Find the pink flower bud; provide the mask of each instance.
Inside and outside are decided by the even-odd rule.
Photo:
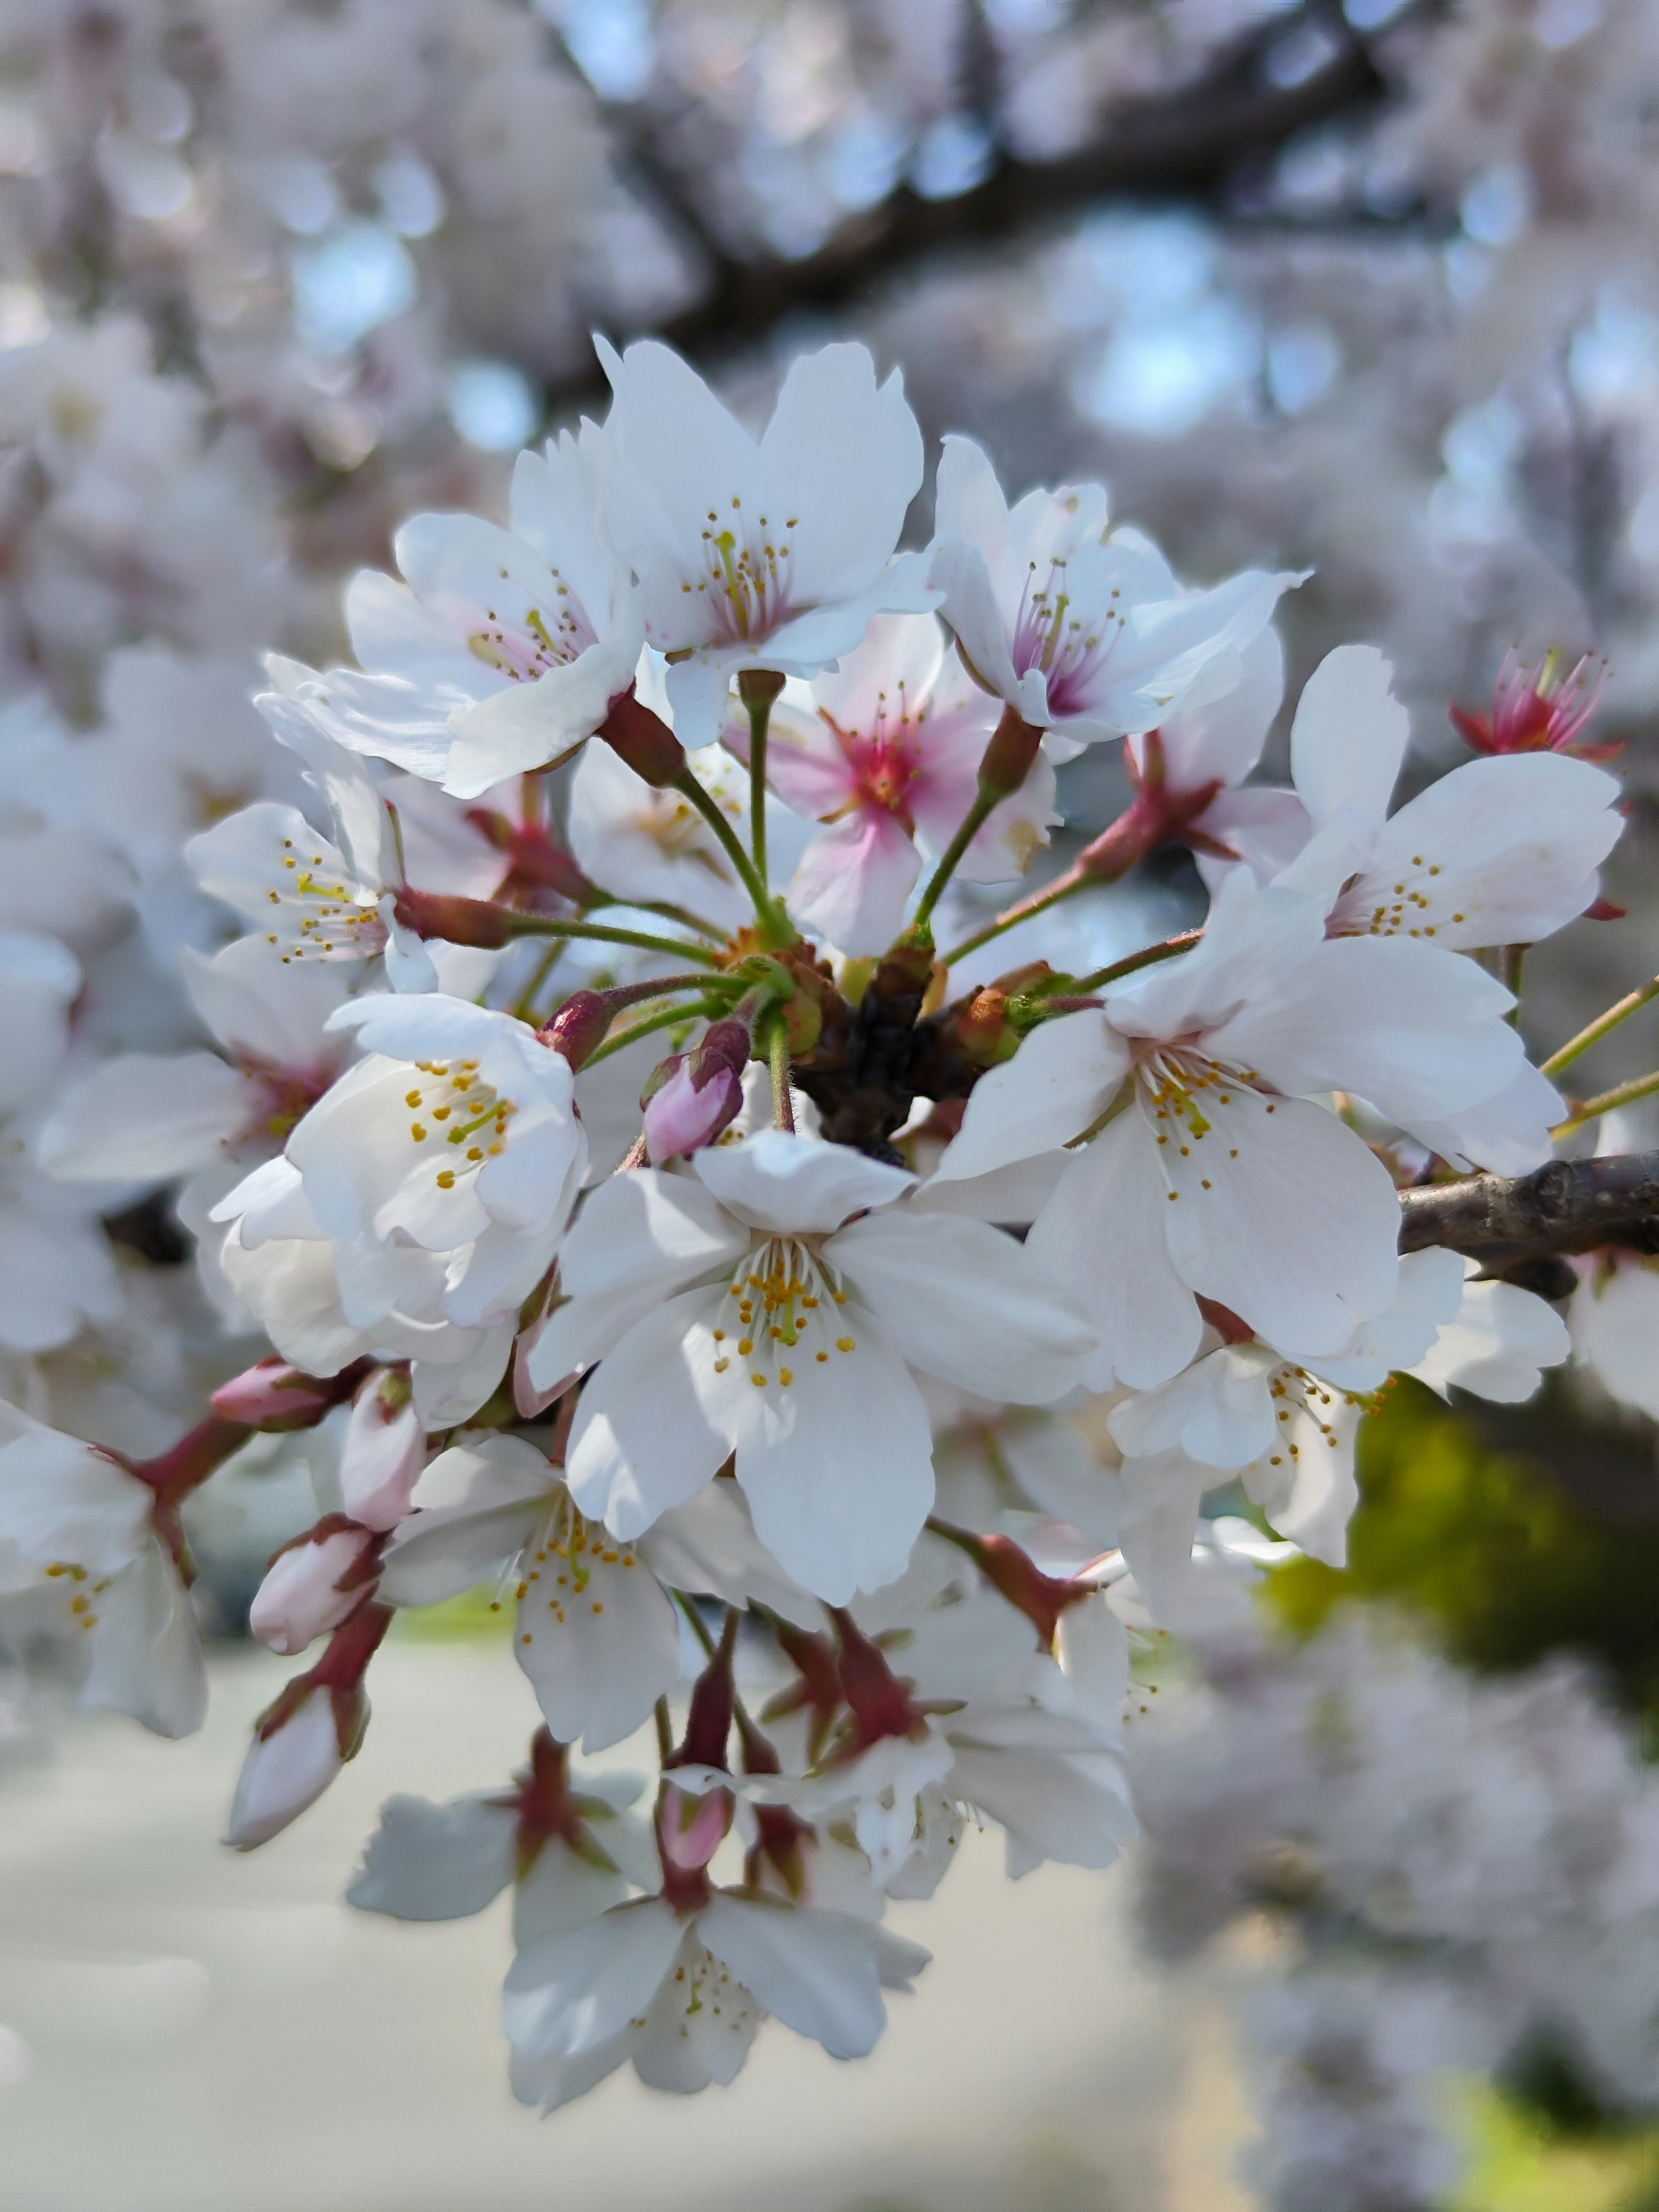
[[[350,1378],[316,1378],[302,1373],[283,1359],[273,1357],[263,1359],[212,1393],[210,1402],[218,1413],[251,1427],[266,1430],[296,1429],[313,1425],[350,1391]]]
[[[360,1604],[332,1636],[320,1662],[290,1680],[258,1721],[237,1785],[225,1842],[240,1850],[252,1850],[282,1831],[319,1796],[360,1747],[370,1717],[363,1677],[392,1619],[392,1609],[372,1601]]]
[[[659,1847],[671,1866],[682,1872],[694,1872],[708,1865],[731,1826],[733,1802],[730,1793],[716,1788],[698,1797],[667,1784],[664,1790],[658,1820]]]
[[[708,1145],[733,1120],[742,1106],[742,1080],[724,1071],[700,1090],[687,1062],[683,1060],[646,1106],[644,1128],[648,1157],[658,1166],[676,1155],[687,1154]]]
[[[249,1626],[253,1637],[282,1656],[295,1656],[320,1636],[337,1627],[372,1591],[377,1580],[378,1542],[372,1530],[331,1515],[300,1541],[283,1549],[273,1559],[250,1608]]]
[[[738,1115],[743,1102],[743,1075],[752,1049],[749,1031],[741,1021],[728,1019],[714,1024],[690,1054],[672,1058],[659,1068],[644,1102],[644,1133],[649,1158],[656,1164],[707,1146]]]
[[[340,1479],[343,1506],[349,1516],[369,1529],[383,1532],[392,1529],[408,1514],[410,1494],[425,1462],[425,1431],[411,1401],[408,1370],[401,1367],[379,1370],[361,1389],[352,1407],[342,1453]]]
[[[574,1068],[579,1068],[605,1038],[611,1019],[612,1006],[605,994],[580,989],[569,998],[538,1036],[541,1043],[567,1057]]]
[[[313,1685],[283,1714],[267,1734],[263,1727],[254,1734],[239,1778],[225,1842],[239,1850],[252,1850],[280,1832],[324,1793],[344,1764],[336,1711],[337,1694],[325,1686]]]

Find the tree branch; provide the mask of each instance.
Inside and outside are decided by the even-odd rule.
[[[1361,40],[1351,33],[1328,61],[1297,84],[1276,86],[1265,73],[1267,55],[1299,19],[1270,21],[1198,82],[1178,92],[1126,104],[1106,119],[1098,137],[1070,155],[1043,162],[1003,151],[980,184],[948,199],[926,199],[908,185],[846,225],[817,252],[797,259],[733,257],[689,206],[687,191],[653,159],[643,180],[683,234],[689,232],[712,264],[709,286],[695,305],[656,326],[656,334],[692,358],[752,341],[793,313],[839,307],[892,272],[941,247],[991,240],[1111,198],[1213,202],[1243,166],[1267,161],[1298,132],[1376,103],[1388,87]],[[589,372],[548,391],[549,410],[564,413],[593,395],[598,380]],[[625,155],[637,174],[643,169],[641,134],[632,128],[623,134]]]
[[[1659,1151],[1570,1162],[1553,1161],[1527,1176],[1511,1179],[1482,1173],[1450,1183],[1402,1190],[1400,1249],[1405,1253],[1441,1245],[1479,1259],[1489,1273],[1502,1273],[1536,1259],[1618,1245],[1649,1251],[1659,1250]]]

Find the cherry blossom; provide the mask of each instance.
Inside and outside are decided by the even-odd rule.
[[[542,454],[521,453],[514,473],[510,532],[469,514],[419,514],[402,526],[393,546],[404,583],[375,571],[361,571],[347,594],[346,617],[362,671],[337,667],[323,674],[284,664],[279,679],[325,732],[345,746],[389,760],[463,798],[475,798],[507,777],[556,759],[589,736],[632,684],[645,633],[629,574],[597,526],[592,432],[579,441],[566,434]]]
[[[1387,809],[1409,738],[1409,719],[1389,690],[1393,670],[1374,647],[1349,646],[1330,653],[1305,685],[1291,730],[1291,763],[1297,793],[1278,795],[1278,814],[1262,811],[1270,794],[1242,793],[1212,808],[1206,826],[1269,874],[1299,814],[1316,845],[1291,878],[1329,885],[1331,933],[1424,939],[1455,951],[1538,941],[1583,912],[1598,896],[1597,867],[1621,834],[1618,781],[1601,769],[1552,750],[1510,754],[1456,768],[1390,815]]]
[[[644,1898],[616,1906],[584,1928],[538,1938],[520,1952],[506,1979],[505,2023],[514,2050],[513,2087],[521,2100],[551,2112],[629,2061],[648,2086],[683,2094],[736,2078],[763,2021],[769,2014],[841,2058],[866,2055],[885,2027],[883,1986],[907,1990],[929,1954],[862,1918],[720,1891],[684,1918],[663,1899]]]
[[[980,1223],[909,1214],[898,1206],[912,1179],[838,1146],[767,1130],[740,1145],[697,1152],[692,1182],[647,1170],[615,1180],[591,1198],[564,1252],[562,1275],[571,1297],[537,1345],[531,1372],[544,1386],[597,1360],[572,1432],[568,1478],[577,1504],[622,1536],[638,1536],[665,1510],[696,1494],[732,1453],[762,1540],[796,1580],[835,1602],[899,1573],[932,1499],[931,1436],[910,1365],[965,1385],[990,1383],[1017,1402],[1047,1402],[1073,1387],[1090,1334],[1074,1310],[1050,1291],[1013,1241]]]
[[[1106,493],[1093,484],[1030,492],[1010,509],[984,452],[966,437],[949,436],[940,461],[931,576],[944,595],[940,610],[978,682],[1035,726],[1051,731],[1070,745],[1153,729],[1170,713],[1229,690],[1238,680],[1241,654],[1270,620],[1277,600],[1297,577],[1249,570],[1206,592],[1184,592],[1157,548],[1135,530],[1108,528]]]
[[[829,825],[804,854],[787,894],[791,913],[851,956],[877,955],[898,934],[925,851],[934,860],[945,849],[975,800],[980,764],[996,722],[995,708],[945,649],[939,623],[929,616],[878,615],[858,650],[843,655],[837,671],[814,679],[811,713],[783,698],[773,713],[767,758],[768,781],[796,811]],[[999,804],[976,833],[958,866],[968,881],[999,881],[1021,875],[1055,821],[1054,769],[1040,757],[1018,792]],[[726,742],[746,762],[747,737],[733,730]]]
[[[599,352],[616,396],[595,450],[606,530],[639,580],[647,638],[668,660],[667,690],[682,740],[693,749],[720,737],[732,677],[750,668],[811,677],[858,646],[872,616],[881,611],[925,611],[936,603],[920,555],[892,559],[906,510],[922,478],[921,441],[896,371],[878,386],[871,355],[860,344],[833,344],[792,362],[767,429],[757,441],[679,357],[655,341],[639,341],[619,356],[602,340]]]
[[[1361,1139],[1310,1093],[1353,1089],[1400,1120],[1480,1100],[1513,1078],[1522,1048],[1502,1016],[1510,995],[1473,966],[1412,942],[1326,939],[1319,902],[1282,886],[1260,890],[1247,871],[1234,869],[1218,891],[1204,943],[1182,958],[1109,988],[1101,1010],[1069,1013],[1038,1025],[1014,1057],[981,1080],[934,1180],[969,1178],[1087,1135],[1034,1224],[1027,1249],[1049,1274],[1084,1298],[1103,1341],[1085,1372],[1100,1388],[1115,1376],[1142,1389],[1169,1379],[1198,1351],[1201,1296],[1231,1310],[1267,1340],[1333,1353],[1395,1296],[1397,1212],[1390,1178]],[[1105,1236],[1133,1240],[1137,1264],[1120,1271],[1099,1265]]]
[[[33,1421],[10,1407],[0,1404],[0,1639],[15,1650],[40,1637],[59,1651],[78,1682],[81,1705],[127,1712],[158,1734],[175,1738],[195,1732],[206,1715],[207,1685],[195,1622],[173,1547],[156,1528],[157,1492],[107,1453]]]

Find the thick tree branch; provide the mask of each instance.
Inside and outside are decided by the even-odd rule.
[[[1375,104],[1388,88],[1361,40],[1347,31],[1330,58],[1297,84],[1279,86],[1266,73],[1267,52],[1297,20],[1279,18],[1263,27],[1201,79],[1177,92],[1127,104],[1107,118],[1097,138],[1061,159],[1038,162],[1003,150],[980,184],[948,199],[926,199],[908,185],[843,228],[816,252],[799,258],[735,257],[719,243],[636,125],[619,125],[622,158],[659,201],[668,220],[700,248],[710,264],[708,286],[695,305],[657,326],[657,334],[692,358],[752,341],[793,312],[839,307],[895,271],[942,247],[994,240],[1105,199],[1139,198],[1214,203],[1243,168],[1267,161],[1298,132]],[[592,375],[580,374],[547,394],[550,411],[564,411],[588,398],[596,386]]]
[[[1408,1252],[1436,1246],[1448,1247],[1480,1260],[1488,1273],[1504,1272],[1536,1259],[1616,1245],[1659,1251],[1659,1151],[1571,1162],[1556,1161],[1518,1179],[1481,1174],[1449,1183],[1401,1191],[1401,1249]]]

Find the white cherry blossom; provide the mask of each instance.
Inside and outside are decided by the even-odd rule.
[[[246,916],[283,962],[360,962],[384,954],[393,988],[430,991],[437,982],[430,958],[418,938],[398,923],[393,908],[404,874],[395,823],[363,763],[322,732],[300,701],[303,670],[273,655],[268,669],[277,688],[258,700],[274,733],[307,762],[307,777],[327,808],[334,835],[325,837],[294,805],[261,799],[189,841],[184,854],[199,884]]]
[[[61,1654],[78,1682],[81,1705],[128,1713],[156,1733],[174,1738],[195,1732],[206,1715],[207,1686],[195,1620],[173,1554],[155,1530],[154,1490],[108,1455],[0,1404],[0,1640],[19,1653],[43,1638]]]
[[[1332,933],[1407,936],[1460,951],[1540,940],[1582,914],[1599,893],[1598,869],[1623,830],[1618,780],[1586,761],[1546,750],[1480,758],[1452,770],[1390,814],[1388,808],[1409,739],[1409,716],[1391,693],[1392,666],[1374,646],[1339,647],[1313,672],[1299,700],[1290,739],[1295,793],[1243,793],[1217,802],[1205,824],[1265,875],[1282,866],[1285,842],[1314,845],[1290,877],[1324,890]]]
[[[713,1146],[694,1156],[694,1180],[648,1170],[615,1179],[592,1196],[563,1255],[561,1274],[570,1297],[538,1341],[531,1372],[541,1388],[599,1360],[582,1396],[568,1455],[568,1482],[580,1508],[629,1538],[700,1490],[732,1454],[761,1540],[795,1580],[836,1603],[900,1573],[933,1495],[929,1422],[910,1367],[1027,1403],[1052,1401],[1074,1385],[1090,1333],[1012,1239],[981,1223],[908,1213],[898,1205],[912,1178],[845,1149],[785,1132],[764,1131],[738,1145]]]
[[[520,2100],[550,2111],[586,2091],[627,2061],[651,2087],[684,2094],[736,2078],[762,2021],[769,2014],[841,2058],[866,2055],[886,2025],[882,1988],[907,1989],[930,1954],[859,1917],[720,1891],[684,1917],[660,1897],[634,1899],[574,1931],[540,1938],[520,1950],[507,1978],[504,2014],[514,2051],[513,2085]]]
[[[416,1360],[415,1403],[429,1426],[464,1417],[485,1399],[505,1368],[519,1307],[552,1261],[586,1167],[586,1139],[573,1110],[570,1064],[514,1018],[440,994],[353,1000],[330,1018],[331,1030],[354,1030],[371,1050],[298,1123],[283,1150],[218,1201],[210,1218],[231,1227],[221,1258],[231,1286],[297,1365],[329,1374],[366,1352]]]
[[[681,740],[694,749],[720,737],[732,677],[750,668],[811,677],[858,645],[872,615],[883,611],[925,611],[937,603],[920,555],[892,558],[907,507],[922,481],[922,443],[896,370],[878,386],[870,354],[861,344],[833,344],[792,362],[769,425],[758,441],[743,428],[684,361],[655,341],[637,342],[619,356],[602,339],[598,346],[615,398],[596,447],[606,530],[638,577],[648,641],[669,659],[667,687]]]
[[[1206,591],[1184,592],[1158,549],[1134,530],[1109,531],[1106,493],[1093,484],[1029,492],[1010,509],[987,457],[971,440],[947,436],[939,468],[931,577],[944,594],[941,610],[977,680],[1035,726],[1050,731],[1070,745],[1154,729],[1171,713],[1228,690],[1237,682],[1243,651],[1270,620],[1279,597],[1297,577],[1249,570]]]
[[[513,476],[511,531],[465,514],[417,514],[398,530],[393,549],[405,583],[375,571],[360,571],[346,595],[346,618],[361,669],[335,668],[323,673],[292,666],[289,688],[328,734],[347,747],[387,759],[461,798],[475,798],[507,777],[552,762],[586,738],[632,684],[645,634],[631,579],[597,526],[591,425],[579,441],[565,433],[542,454],[520,453]]]
[[[1011,1060],[981,1079],[934,1182],[974,1177],[1086,1136],[1036,1221],[1027,1247],[1039,1264],[1084,1300],[1103,1346],[1085,1370],[1091,1385],[1150,1387],[1180,1371],[1199,1349],[1200,1295],[1230,1309],[1267,1340],[1331,1353],[1343,1347],[1358,1322],[1382,1314],[1395,1294],[1397,1212],[1392,1180],[1366,1144],[1311,1094],[1352,1089],[1399,1120],[1476,1102],[1513,1077],[1522,1047],[1502,1017],[1510,996],[1473,965],[1419,945],[1325,938],[1318,902],[1284,887],[1258,888],[1247,870],[1233,869],[1217,894],[1203,943],[1181,958],[1109,988],[1103,1006],[1039,1024]]]

